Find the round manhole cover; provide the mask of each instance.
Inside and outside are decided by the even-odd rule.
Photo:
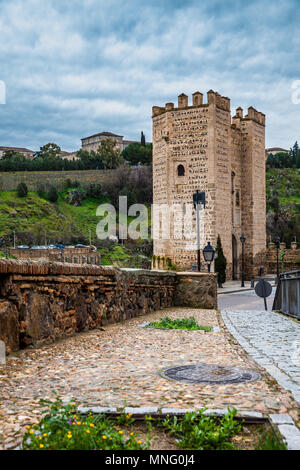
[[[170,380],[183,382],[191,384],[210,384],[214,385],[233,384],[249,382],[252,382],[260,379],[260,375],[256,371],[252,370],[242,369],[234,367],[222,365],[212,364],[200,363],[196,365],[179,366],[166,369],[160,372],[160,375],[165,378]]]

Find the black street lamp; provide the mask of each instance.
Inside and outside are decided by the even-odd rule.
[[[275,244],[277,255],[277,262],[276,260],[277,265],[277,269],[276,286],[279,282],[279,255],[280,243],[280,239],[278,235],[275,240]]]
[[[211,270],[211,263],[214,261],[216,252],[214,248],[212,247],[210,242],[208,242],[207,246],[203,249],[203,253],[204,259],[208,264],[208,271],[210,274]]]
[[[242,270],[241,283],[241,287],[245,287],[245,254],[244,250],[246,239],[245,235],[242,235],[240,238],[240,240],[242,244]]]
[[[200,192],[198,189],[197,192],[193,194],[193,201],[194,207],[196,210],[196,214],[197,234],[197,264],[198,272],[202,271],[201,270],[200,248],[200,208],[203,207],[205,208],[206,201],[205,192]]]
[[[63,262],[63,255],[65,246],[61,243],[59,243],[55,246],[59,249],[60,255],[60,262]]]

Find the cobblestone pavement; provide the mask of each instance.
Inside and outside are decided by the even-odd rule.
[[[291,391],[296,401],[300,404],[300,323],[279,313],[260,311],[244,311],[222,310],[222,317],[228,329],[235,338],[257,363],[263,367],[285,388]]]
[[[9,358],[5,367],[0,366],[0,448],[14,447],[20,440],[20,436],[26,425],[36,423],[41,413],[38,403],[40,398],[52,398],[54,390],[64,399],[75,399],[79,405],[88,406],[94,405],[123,407],[124,406],[152,406],[186,408],[222,408],[235,407],[240,411],[259,411],[263,413],[289,413],[297,421],[299,409],[291,394],[280,386],[252,361],[232,338],[224,327],[221,317],[214,311],[197,310],[177,308],[163,311],[130,320],[123,323],[105,327],[105,331],[97,330],[80,334],[59,342],[37,349],[27,349]],[[200,362],[229,365],[245,368],[259,370],[263,377],[256,382],[230,385],[200,385],[171,382],[159,376],[158,371],[163,368],[188,364],[196,364]],[[194,316],[201,325],[220,326],[220,331],[207,333],[201,332],[145,329],[137,327],[142,323],[159,318],[166,315],[175,318]]]

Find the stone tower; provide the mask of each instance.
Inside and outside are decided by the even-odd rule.
[[[231,117],[230,99],[211,90],[207,94],[207,103],[203,104],[203,93],[195,92],[192,97],[192,105],[188,104],[188,96],[181,94],[178,98],[178,106],[168,102],[164,107],[153,106],[153,174],[154,206],[161,205],[176,207],[169,219],[170,230],[167,236],[160,234],[162,222],[159,211],[154,210],[153,221],[157,231],[154,241],[153,268],[164,268],[166,262],[188,270],[196,264],[197,256],[195,249],[196,223],[195,211],[191,209],[193,194],[198,190],[206,192],[207,206],[200,213],[201,241],[201,251],[209,240],[215,246],[219,234],[227,261],[229,278],[239,278],[241,269],[241,246],[240,237],[243,233],[247,238],[245,246],[246,276],[252,276],[256,271],[256,260],[266,247],[265,153],[265,115],[252,107],[248,108],[248,114],[244,116],[242,108],[238,108],[234,117]],[[187,239],[175,223],[176,213],[186,213],[188,205],[191,213],[191,227],[192,239]]]

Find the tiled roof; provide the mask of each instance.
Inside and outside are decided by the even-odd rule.
[[[80,140],[85,140],[91,138],[99,136],[114,137],[122,137],[120,138],[124,137],[110,132],[100,132],[102,133],[98,133],[82,139]]]
[[[288,152],[288,150],[282,148],[276,147],[272,148],[270,148],[266,149],[266,152],[269,153],[274,151],[281,152]]]
[[[35,152],[26,148],[11,147],[1,146],[0,147],[0,151],[10,151],[23,152],[30,153],[34,154]]]

